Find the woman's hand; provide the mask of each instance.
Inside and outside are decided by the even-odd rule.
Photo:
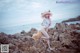
[[[51,26],[51,19],[49,17],[49,23],[50,21],[49,26]]]
[[[51,26],[51,23],[48,25]]]

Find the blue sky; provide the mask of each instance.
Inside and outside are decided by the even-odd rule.
[[[56,3],[56,1],[70,1],[68,0],[0,0],[0,27],[4,27],[5,25],[5,27],[10,26],[14,26],[21,25],[30,24],[41,23],[42,21],[41,17],[41,13],[48,10],[52,10],[51,11],[53,15],[51,18],[53,22],[61,22],[59,21],[66,20],[67,19],[76,17],[80,15],[80,7],[79,6],[80,4],[79,5],[80,2],[79,0],[69,0],[72,1],[78,1],[79,3],[74,3],[76,2],[72,3]]]

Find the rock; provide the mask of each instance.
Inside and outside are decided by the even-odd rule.
[[[53,35],[54,40],[57,40],[55,41],[59,40],[59,38],[58,40],[59,36],[58,32],[54,32],[54,37]]]
[[[56,48],[53,50],[49,50],[47,44],[48,43],[44,40],[41,40],[36,42],[32,39],[32,35],[37,32],[37,30],[33,28],[28,32],[22,31],[21,33],[17,33],[12,35],[9,34],[9,35],[2,32],[0,34],[0,44],[9,44],[10,48],[9,46],[10,53],[80,53],[80,31],[79,33],[80,24],[73,24],[75,25],[72,24],[68,25],[64,23],[57,23],[54,28],[50,28],[48,32],[48,33],[50,37],[50,43],[52,44],[50,44],[52,48]]]
[[[25,34],[26,32],[24,30],[20,33],[22,34]]]

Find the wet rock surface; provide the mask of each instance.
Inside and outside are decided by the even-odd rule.
[[[35,42],[32,38],[31,38],[33,34],[37,32],[37,30],[33,28],[28,32],[22,31],[21,33],[17,33],[13,35],[9,35],[2,32],[1,34],[0,32],[0,44],[9,44],[9,53],[80,53],[80,24],[70,24],[70,25],[63,23],[57,23],[54,28],[50,28],[48,32],[49,36],[50,34],[50,39],[51,47],[56,49],[52,50],[50,50],[48,49],[46,41],[43,40]]]

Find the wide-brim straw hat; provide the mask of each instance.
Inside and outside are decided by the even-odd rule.
[[[51,12],[44,12],[40,14],[43,16],[41,17],[45,17],[47,15],[52,16]]]

